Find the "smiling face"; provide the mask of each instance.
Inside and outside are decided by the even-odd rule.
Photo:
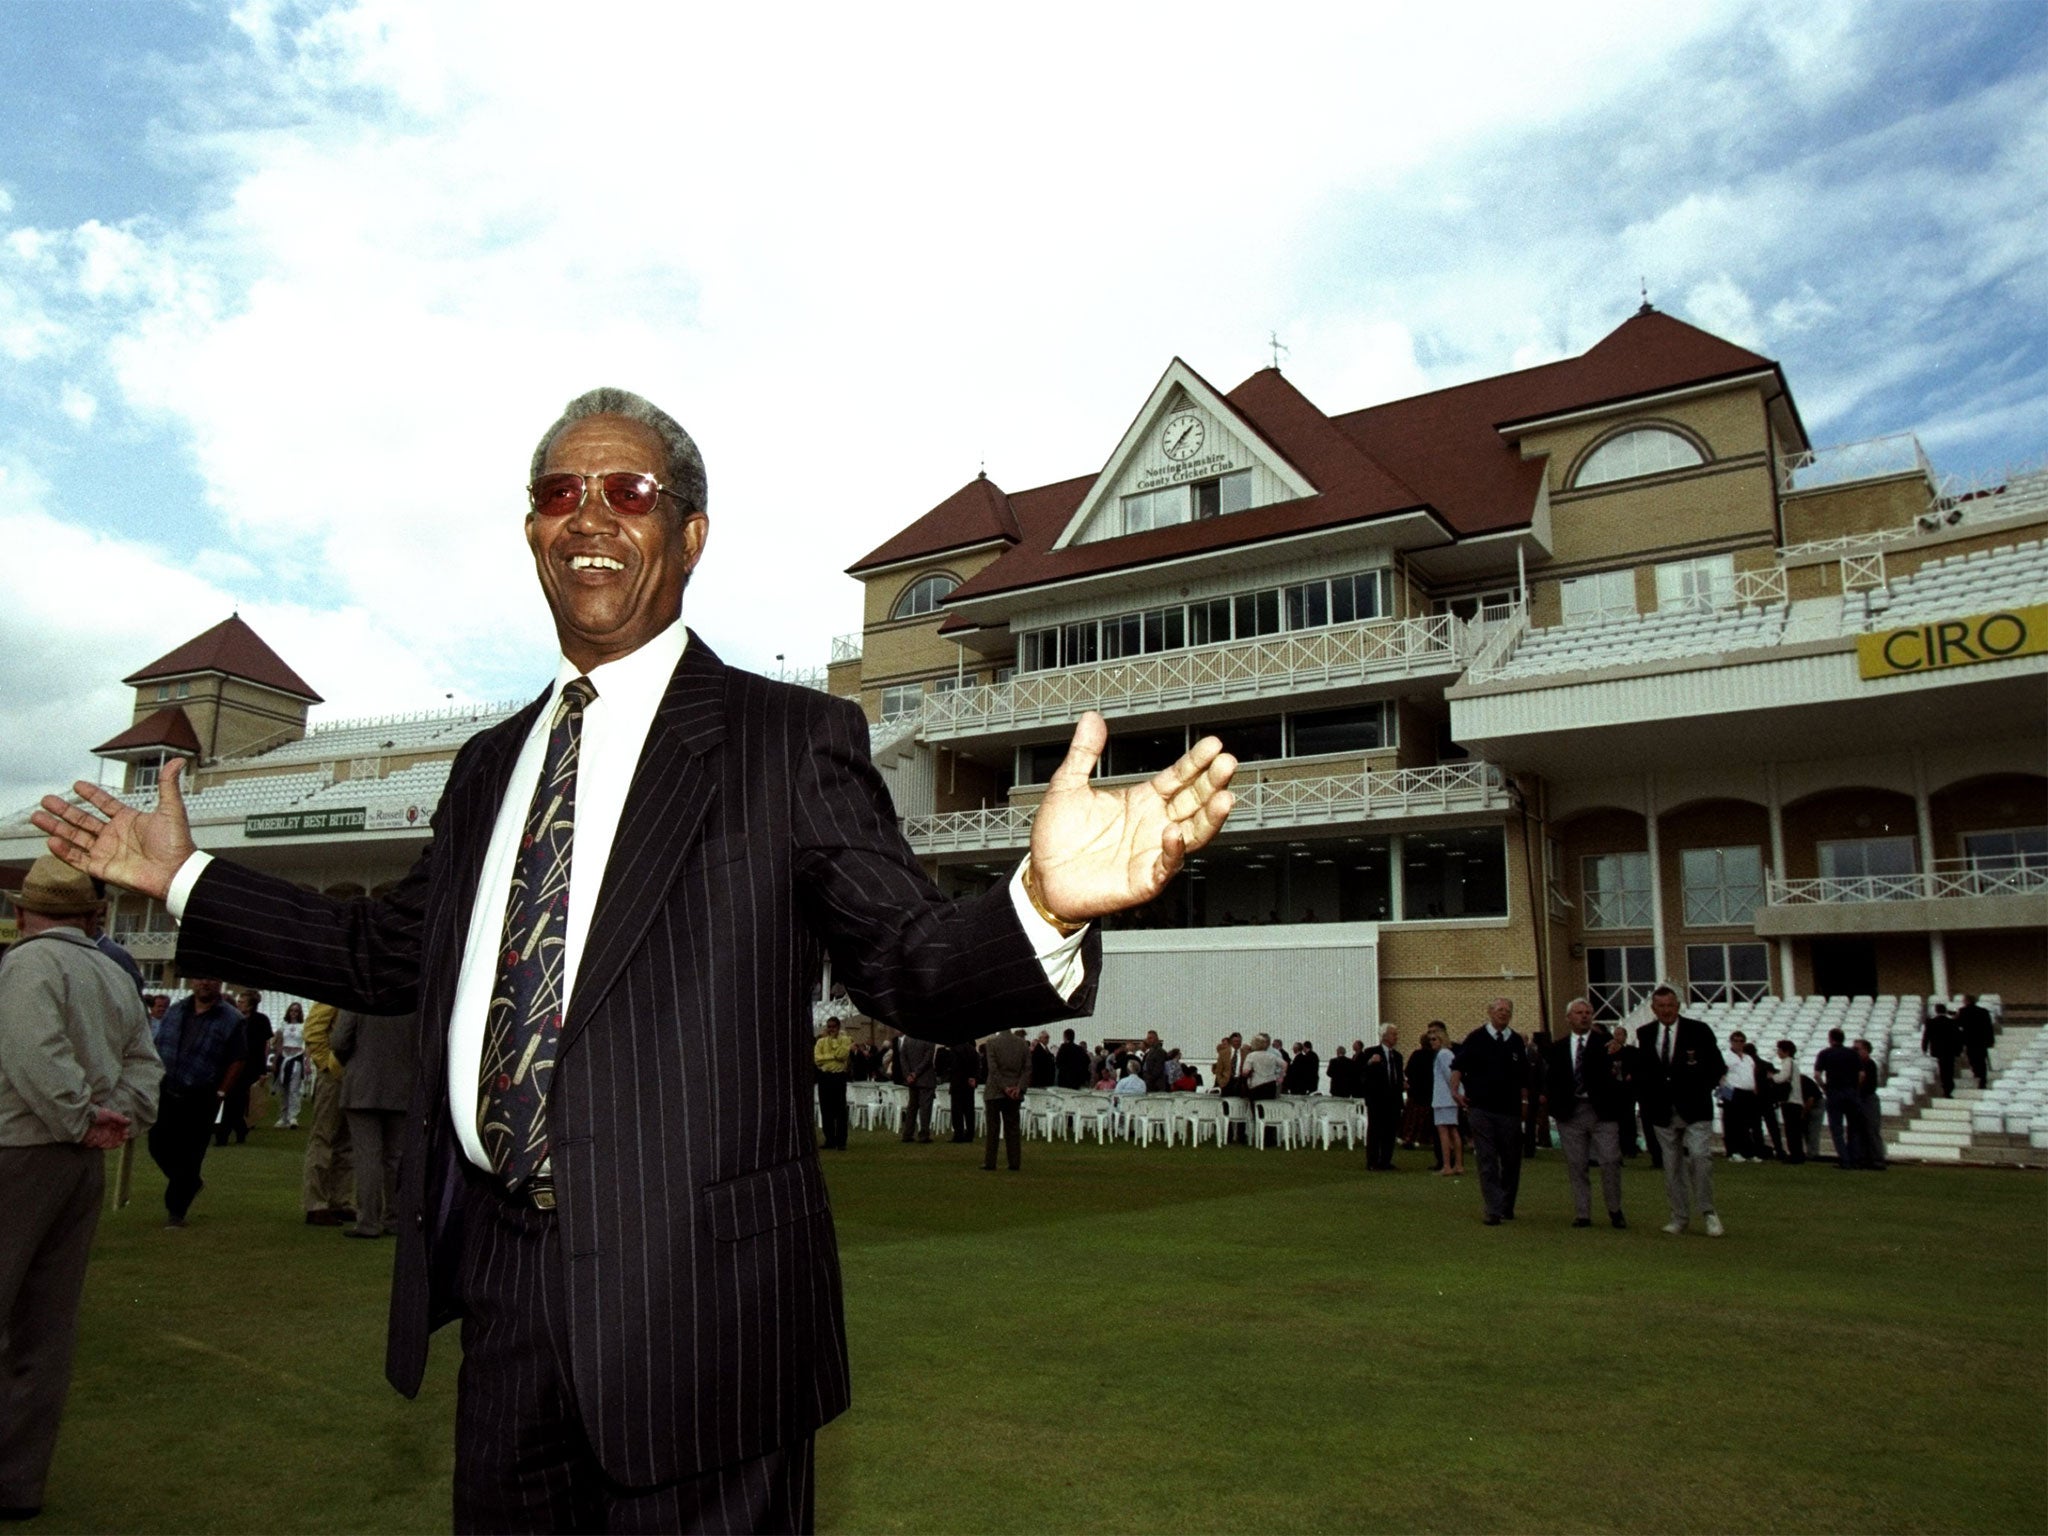
[[[526,534],[565,658],[584,672],[629,654],[665,630],[679,615],[684,585],[702,550],[709,523],[701,513],[684,520],[671,496],[661,496],[653,512],[633,517],[615,514],[592,483],[579,510],[565,517],[527,516]],[[558,434],[548,450],[544,471],[591,475],[627,470],[665,479],[665,457],[659,437],[649,428],[626,418],[606,415],[579,420]]]

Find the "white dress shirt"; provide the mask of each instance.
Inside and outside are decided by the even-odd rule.
[[[596,667],[587,674],[598,693],[584,711],[577,771],[575,824],[563,962],[562,994],[572,1000],[582,950],[630,787],[652,721],[688,643],[688,631],[681,619],[626,657]],[[513,766],[482,867],[449,1020],[447,1081],[450,1113],[464,1153],[478,1167],[489,1168],[477,1129],[480,1063],[487,1016],[496,981],[500,943],[523,826],[540,776],[555,703],[563,686],[583,674],[565,658]],[[1070,999],[1086,974],[1080,953],[1086,929],[1065,938],[1039,915],[1022,889],[1022,861],[1009,886],[1017,916],[1052,985],[1063,999]],[[165,905],[174,919],[181,919],[189,893],[212,856],[196,851],[175,875]]]

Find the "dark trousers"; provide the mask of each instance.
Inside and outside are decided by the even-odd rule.
[[[0,1508],[28,1509],[40,1506],[71,1378],[78,1310],[104,1187],[103,1153],[77,1146],[51,1144],[0,1148],[0,1203],[7,1215],[0,1227]]]
[[[1806,1160],[1807,1112],[1803,1102],[1793,1099],[1780,1105],[1778,1113],[1783,1126],[1785,1143],[1783,1154],[1788,1163],[1802,1163]]]
[[[1661,1146],[1656,1136],[1656,1127],[1649,1115],[1648,1109],[1643,1109],[1640,1114],[1640,1118],[1643,1134],[1643,1142],[1649,1153],[1652,1167],[1661,1169],[1663,1162]]]
[[[467,1180],[463,1252],[458,1282],[463,1312],[454,1473],[454,1528],[459,1532],[809,1532],[814,1526],[813,1442],[808,1438],[763,1456],[651,1488],[629,1488],[607,1478],[589,1445],[568,1378],[568,1308],[561,1241],[554,1214],[510,1204],[477,1175]]]
[[[952,1140],[957,1143],[971,1143],[975,1137],[974,1090],[972,1084],[953,1084],[950,1090],[950,1109]]]
[[[167,1178],[164,1205],[172,1220],[182,1221],[202,1186],[201,1170],[212,1138],[220,1103],[216,1090],[165,1086],[162,1090],[158,1117],[147,1135],[150,1155]]]
[[[1467,1111],[1476,1148],[1484,1210],[1488,1217],[1505,1218],[1514,1215],[1518,1194],[1522,1159],[1521,1116],[1473,1107]]]
[[[1021,1167],[1021,1107],[1019,1099],[1004,1096],[987,1099],[984,1105],[984,1117],[987,1124],[985,1144],[984,1169],[995,1169],[999,1141],[1007,1137],[1007,1165],[1013,1172]]]
[[[1760,1097],[1760,1102],[1763,1125],[1768,1137],[1771,1155],[1781,1160],[1789,1156],[1781,1128],[1782,1104]],[[1762,1144],[1761,1139],[1758,1146],[1761,1152]]]
[[[1863,1163],[1867,1167],[1881,1171],[1887,1167],[1887,1156],[1883,1139],[1881,1102],[1875,1093],[1860,1096],[1856,1107],[1862,1122]]]
[[[227,1146],[231,1135],[238,1144],[246,1141],[249,1130],[248,1113],[252,1083],[245,1071],[221,1102],[221,1112],[214,1133],[214,1145]]]
[[[1723,1130],[1724,1150],[1728,1156],[1761,1157],[1763,1152],[1758,1120],[1758,1099],[1753,1091],[1734,1090],[1723,1108]]]
[[[395,1200],[404,1135],[404,1110],[350,1109],[346,1111],[354,1153],[355,1193],[358,1231],[374,1235],[397,1231]]]
[[[1863,1166],[1865,1159],[1863,1148],[1863,1120],[1859,1095],[1852,1091],[1828,1092],[1826,1096],[1827,1124],[1839,1167],[1846,1169]]]
[[[846,1149],[849,1123],[847,1104],[847,1080],[845,1072],[818,1072],[817,1079],[824,1148]]]
[[[908,1142],[920,1138],[928,1141],[935,1097],[935,1086],[928,1084],[908,1086],[908,1100],[904,1108],[901,1130],[901,1141]]]
[[[1976,1079],[1977,1088],[1982,1089],[1988,1086],[1988,1051],[1982,1048],[1972,1047],[1967,1049],[1967,1058],[1970,1068]]]
[[[1401,1122],[1401,1107],[1398,1100],[1369,1097],[1366,1101],[1367,1120],[1366,1143],[1367,1169],[1391,1170]]]

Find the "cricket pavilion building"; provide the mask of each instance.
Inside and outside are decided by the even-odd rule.
[[[1108,925],[1105,976],[1090,1037],[1159,1033],[1200,1063],[1231,1029],[1334,1047],[1396,1023],[1406,1044],[1433,1018],[1461,1034],[1503,993],[1526,1029],[1552,1027],[1576,995],[1609,1020],[1640,1015],[1660,979],[1717,1017],[1890,1019],[1903,1039],[1926,998],[1988,993],[2011,1021],[2048,1008],[2048,471],[1964,481],[1937,474],[1911,435],[1816,451],[1779,365],[1647,306],[1579,357],[1333,415],[1269,368],[1223,391],[1175,359],[1094,472],[1013,492],[978,476],[854,562],[865,620],[809,681],[862,703],[909,842],[947,890],[966,893],[1005,877],[1027,846],[1032,812],[1083,710],[1108,717],[1107,784],[1148,777],[1212,732],[1242,761],[1231,823],[1159,900]],[[171,754],[193,760],[191,804],[198,843],[337,896],[376,892],[412,863],[456,748],[518,705],[313,724],[314,691],[236,618],[135,672],[134,719],[101,747],[140,801]],[[110,921],[144,966],[168,983],[175,935],[156,905],[126,897]],[[0,865],[22,870],[40,847],[21,812],[0,825]]]

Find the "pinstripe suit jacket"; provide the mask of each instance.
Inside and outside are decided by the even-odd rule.
[[[812,1133],[809,998],[822,943],[863,1011],[921,1037],[960,1040],[1089,1011],[1100,952],[1070,1006],[1048,984],[1003,888],[959,903],[942,899],[914,861],[867,751],[867,723],[850,703],[726,667],[694,634],[653,721],[630,790],[567,1012],[547,1109],[569,1295],[570,1368],[580,1415],[605,1472],[624,1485],[647,1486],[763,1453],[805,1436],[846,1407],[849,1395],[836,1242]],[[417,1392],[431,1330],[461,1314],[452,1281],[461,1249],[462,1175],[446,1102],[446,1026],[480,872],[512,765],[541,700],[460,752],[418,864],[384,897],[338,903],[220,860],[210,865],[187,900],[178,952],[185,971],[232,976],[375,1013],[420,1012],[419,1077],[409,1118],[386,1370],[396,1387]]]

